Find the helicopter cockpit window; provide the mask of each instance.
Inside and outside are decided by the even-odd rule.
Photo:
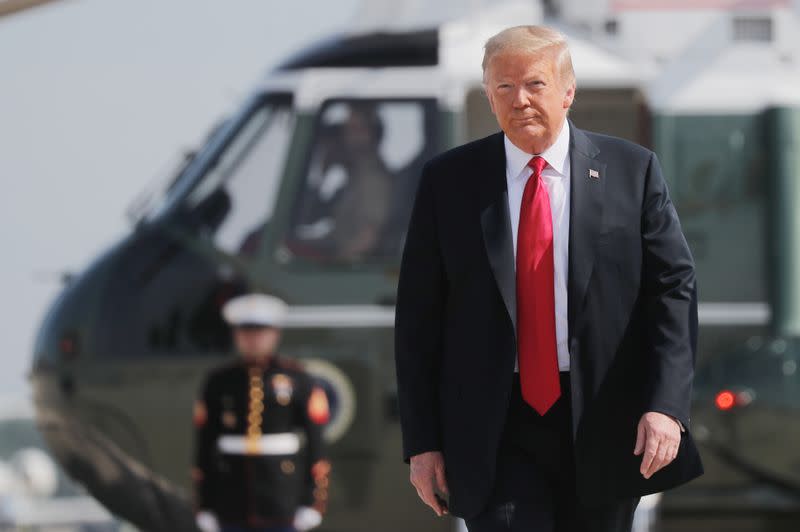
[[[258,250],[264,225],[271,217],[295,119],[290,103],[286,98],[278,102],[268,102],[255,110],[213,162],[206,173],[185,198],[183,207],[189,220],[198,230],[212,241],[217,249],[232,255],[254,255]]]
[[[166,172],[162,172],[144,191],[137,196],[129,206],[126,213],[131,222],[137,225],[151,222],[163,215],[168,209],[180,196],[181,185],[189,179],[187,172],[197,158],[199,151],[191,150],[178,155],[171,163],[165,166]],[[212,144],[218,135],[229,122],[229,118],[224,118],[216,123],[206,136],[205,146]]]
[[[375,262],[384,263],[398,259],[422,164],[437,148],[432,145],[435,104],[432,100],[339,100],[328,102],[320,111],[304,183],[294,206],[289,230],[282,250],[287,262],[297,259],[314,262],[354,264]]]

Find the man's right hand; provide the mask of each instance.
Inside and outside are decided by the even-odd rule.
[[[410,460],[410,481],[417,491],[420,498],[440,516],[448,513],[447,507],[436,497],[437,491],[447,496],[449,492],[445,477],[445,469],[443,456],[440,451],[429,451],[412,456]]]

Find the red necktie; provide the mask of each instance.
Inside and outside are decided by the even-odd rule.
[[[520,212],[517,241],[516,270],[518,348],[518,361],[522,396],[540,415],[544,415],[561,395],[556,343],[553,242],[552,217],[548,192],[541,179],[541,172],[547,163],[542,157],[536,156],[527,165],[534,170],[525,187]]]

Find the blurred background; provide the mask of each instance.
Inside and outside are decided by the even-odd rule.
[[[701,444],[707,475],[676,491],[648,499],[637,518],[638,530],[800,530],[800,175],[800,0],[718,0],[382,1],[242,1],[0,0],[0,218],[3,251],[0,398],[0,530],[180,530],[190,521],[191,404],[204,373],[233,353],[219,307],[241,287],[277,294],[292,305],[282,351],[303,360],[327,390],[334,411],[326,433],[334,466],[326,531],[458,529],[457,520],[435,520],[417,500],[400,457],[392,344],[393,303],[402,241],[421,164],[451,146],[498,130],[480,88],[482,47],[484,39],[508,25],[545,23],[567,33],[579,82],[571,117],[578,127],[628,138],[656,150],[698,265],[701,328],[692,428]]]

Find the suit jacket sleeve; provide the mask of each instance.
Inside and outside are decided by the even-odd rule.
[[[681,229],[678,217],[669,195],[656,154],[651,154],[646,176],[642,215],[643,272],[642,278],[647,344],[647,392],[645,411],[656,411],[675,417],[685,428],[689,427],[689,416],[697,337],[697,300],[694,261]]]
[[[446,295],[445,278],[439,242],[430,166],[426,164],[423,169],[410,221],[402,258],[398,287],[395,323],[395,355],[399,408],[403,445],[403,460],[408,464],[411,456],[427,451],[441,450],[438,392],[442,342],[443,313]]]

